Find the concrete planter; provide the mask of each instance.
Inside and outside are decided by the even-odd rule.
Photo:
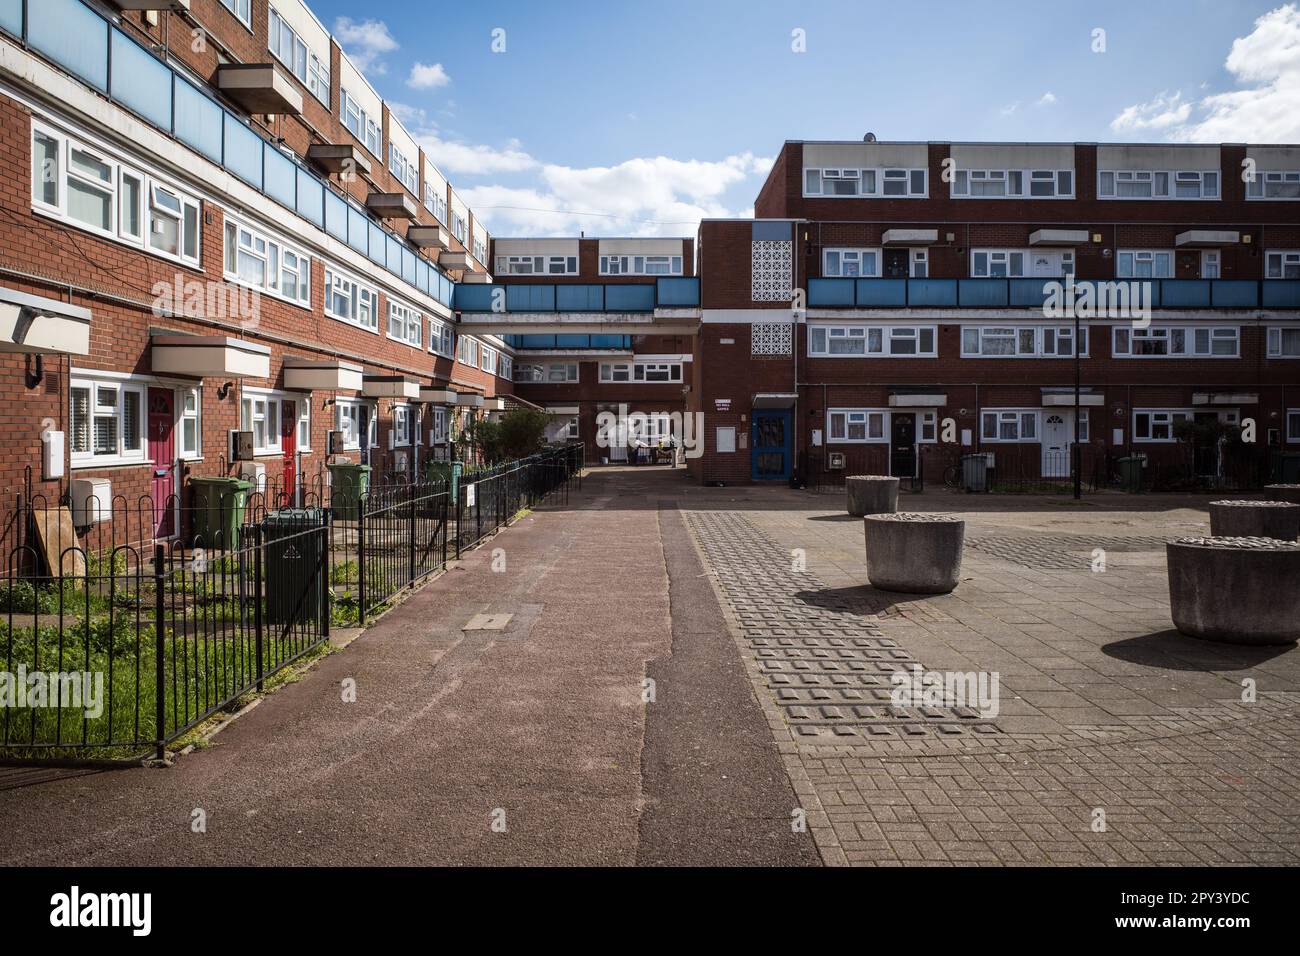
[[[1285,644],[1300,640],[1300,544],[1259,537],[1178,538],[1167,543],[1167,560],[1172,620],[1179,631],[1188,636],[1221,642],[1252,645]]]
[[[1275,484],[1266,486],[1264,490],[1268,495],[1270,500],[1287,502],[1300,505],[1300,484]]]
[[[867,572],[871,584],[878,589],[908,593],[948,593],[956,587],[960,571],[964,536],[964,521],[951,515],[900,513],[865,516],[864,520]]]
[[[847,512],[851,515],[859,517],[876,514],[894,514],[897,510],[900,478],[885,476],[850,476],[845,479]]]
[[[1300,536],[1300,505],[1282,501],[1224,500],[1210,503],[1211,535],[1216,537],[1265,538],[1294,541]]]

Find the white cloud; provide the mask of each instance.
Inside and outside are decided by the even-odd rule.
[[[1111,128],[1117,131],[1142,130],[1167,130],[1185,123],[1191,114],[1192,104],[1183,101],[1180,90],[1171,96],[1165,92],[1161,92],[1148,102],[1132,105],[1124,109],[1111,123]]]
[[[390,111],[407,129],[414,128],[421,129],[430,125],[425,109],[394,101],[386,101]]]
[[[1057,103],[1058,99],[1054,93],[1050,91],[1046,91],[1036,102],[1036,105],[1042,107],[1053,105]]]
[[[1000,110],[1001,115],[1006,116],[1011,116],[1018,110],[1021,104],[1018,101],[1002,107]]]
[[[356,21],[343,15],[335,19],[333,33],[359,71],[381,76],[387,71],[381,57],[398,49],[398,44],[383,21],[372,19]]]
[[[1223,65],[1241,89],[1204,96],[1195,104],[1181,101],[1180,92],[1171,97],[1162,93],[1153,102],[1127,108],[1111,124],[1115,130],[1152,128],[1163,132],[1167,139],[1186,142],[1294,142],[1300,138],[1300,8],[1290,2],[1257,18],[1252,33],[1234,40]]]
[[[416,139],[429,157],[444,173],[451,175],[461,174],[476,175],[523,172],[538,167],[539,163],[523,149],[517,140],[510,140],[501,148],[478,144],[469,144],[443,139],[435,129],[425,128],[416,132]]]
[[[429,65],[417,62],[412,67],[406,85],[415,89],[434,89],[448,85],[452,80],[440,63]]]

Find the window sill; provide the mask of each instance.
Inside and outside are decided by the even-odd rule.
[[[94,460],[80,459],[72,459],[70,463],[70,470],[84,470],[117,469],[151,467],[156,463],[152,460],[132,459],[126,459],[119,457],[106,457]]]

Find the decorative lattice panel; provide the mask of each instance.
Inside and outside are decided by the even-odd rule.
[[[793,347],[793,322],[764,322],[752,324],[751,333],[751,355],[791,355]]]
[[[752,242],[752,300],[756,302],[789,302],[792,297],[792,240],[762,240]]]

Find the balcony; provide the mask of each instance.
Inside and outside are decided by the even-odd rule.
[[[663,334],[694,334],[698,326],[699,282],[695,277],[672,277],[651,282],[618,284],[457,284],[452,307],[462,313],[462,324],[487,333],[508,334],[530,331],[584,334],[599,334],[633,326],[640,332]]]
[[[407,228],[407,239],[414,245],[423,249],[432,248],[442,250],[450,247],[450,235],[446,228],[439,225],[425,225],[413,223]]]
[[[303,96],[286,77],[271,63],[251,64],[226,63],[219,66],[216,72],[216,86],[228,97],[250,113],[280,115],[300,115],[303,107]]]
[[[360,147],[354,144],[317,143],[309,145],[307,152],[307,160],[318,168],[328,173],[345,174],[367,176],[371,175],[372,169],[370,162]]]
[[[810,308],[895,309],[1042,309],[1051,285],[1062,280],[1012,278],[911,279],[857,278],[811,278],[808,282],[808,304]],[[1211,279],[1130,280],[1075,280],[1076,297],[1091,293],[1094,301],[1114,301],[1107,293],[1117,284],[1130,287],[1141,282],[1144,295],[1149,295],[1151,309],[1300,309],[1300,281]]]
[[[418,219],[420,208],[413,198],[404,192],[385,193],[373,192],[368,195],[366,202],[367,208],[376,216],[382,219],[402,219],[413,220]]]

